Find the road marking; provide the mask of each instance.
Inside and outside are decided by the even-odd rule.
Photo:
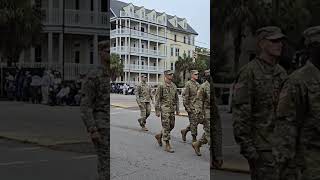
[[[20,151],[28,151],[31,150],[29,151],[41,149],[41,147],[26,147],[22,148],[17,148],[13,150]]]
[[[95,158],[98,156],[96,155],[87,155],[83,156],[79,156],[73,157],[71,159],[81,160],[82,159],[88,159]]]

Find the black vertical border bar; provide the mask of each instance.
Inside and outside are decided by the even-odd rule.
[[[214,40],[213,35],[214,21],[213,16],[214,4],[216,0],[210,0],[210,59],[209,63],[210,71],[210,90],[211,88],[210,95],[210,108],[211,106],[210,113],[210,122],[211,120],[210,127],[210,149],[210,160],[209,164],[211,164],[211,157],[213,153],[213,147],[212,149],[213,141],[213,122],[212,124],[213,112],[212,108],[213,106],[213,89],[214,89],[213,85],[213,81],[214,69],[213,65],[214,57],[215,57],[214,54],[213,44]],[[214,178],[213,168],[212,170],[210,167],[210,180],[213,180]]]
[[[109,112],[108,117],[109,121],[108,124],[109,125],[107,133],[108,135],[107,140],[109,145],[108,148],[108,159],[109,163],[108,164],[109,178],[110,180],[111,174],[111,160],[110,149],[111,143],[110,139],[111,123],[111,115],[110,117],[111,107],[110,96],[111,88],[110,63],[110,57],[111,39],[111,25],[110,21],[111,13],[110,0],[104,0],[108,2],[106,3],[107,7],[107,28],[108,34],[107,41],[109,41],[108,54],[107,61],[107,65],[106,63],[108,73],[106,73],[110,75],[108,77],[109,87],[107,94],[109,101]]]

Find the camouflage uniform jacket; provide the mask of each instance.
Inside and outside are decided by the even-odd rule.
[[[110,110],[110,84],[106,69],[99,69],[99,70],[89,73],[87,77],[83,83],[81,92],[82,94],[80,108],[82,120],[83,120],[88,130],[91,127],[104,128],[108,128],[108,123],[109,119],[107,117],[103,119],[95,119],[94,114],[100,112],[108,114]]]
[[[201,113],[203,114],[205,118],[210,118],[210,83],[207,81],[205,81],[199,88],[197,92],[196,96],[194,100],[194,107],[197,113]]]
[[[241,69],[238,77],[234,86],[233,109],[233,123],[235,140],[240,145],[242,154],[249,159],[255,156],[257,151],[263,150],[272,151],[272,137],[274,125],[275,113],[278,101],[278,99],[281,87],[284,81],[287,77],[287,73],[281,66],[277,64],[273,66],[261,59],[255,58],[253,61],[249,62],[246,66]]]
[[[277,121],[275,129],[275,134],[276,138],[274,153],[279,161],[286,164],[290,167],[298,165],[304,169],[303,175],[305,179],[320,179],[320,109],[320,70],[310,62],[307,62],[305,66],[291,74],[288,80],[286,81],[282,91],[281,91],[279,103],[277,110]]]
[[[191,80],[190,80],[185,84],[185,88],[183,96],[183,103],[187,112],[192,112],[190,111],[194,110],[193,104],[198,91],[199,87],[200,86],[198,82]]]
[[[159,85],[156,92],[155,105],[155,109],[156,113],[160,113],[160,110],[162,113],[169,112],[175,112],[173,111],[179,112],[179,99],[176,85],[172,82],[169,84],[165,83]]]
[[[138,104],[142,102],[150,102],[152,100],[151,89],[146,82],[142,82],[138,84],[136,90],[136,99],[138,103]]]

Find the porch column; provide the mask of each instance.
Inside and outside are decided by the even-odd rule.
[[[63,45],[64,37],[63,33],[59,33],[59,64],[62,64],[63,62]]]
[[[98,19],[99,5],[99,0],[93,0],[93,5],[94,3],[93,7],[94,5],[93,12],[94,10],[94,15],[95,19],[94,17],[95,24],[98,24]]]
[[[30,61],[31,63],[35,62],[35,48],[32,46],[30,49]]]
[[[49,22],[47,23],[51,24],[52,22],[52,17],[53,19],[52,14],[53,4],[53,0],[48,0],[48,20]]]
[[[50,32],[48,34],[48,63],[51,64],[52,62],[53,47],[53,34],[54,33]]]
[[[93,37],[93,64],[97,65],[100,64],[98,56],[98,36],[96,33]]]

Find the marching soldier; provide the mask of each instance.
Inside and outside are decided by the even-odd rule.
[[[81,117],[84,123],[96,150],[98,157],[98,170],[99,180],[104,180],[109,179],[109,152],[110,154],[109,146],[110,138],[109,133],[110,119],[109,115],[110,109],[110,84],[108,72],[107,67],[109,66],[108,62],[109,50],[109,42],[99,42],[99,47],[101,59],[101,63],[103,67],[96,71],[88,74],[83,84],[81,91],[82,95],[80,107],[81,113]]]
[[[161,114],[162,131],[154,137],[156,138],[159,145],[160,146],[162,146],[162,140],[165,141],[165,151],[172,153],[174,152],[170,144],[170,133],[173,128],[174,128],[175,124],[175,116],[174,112],[176,111],[176,114],[179,115],[179,99],[176,85],[172,82],[173,78],[173,71],[171,70],[166,70],[164,73],[164,84],[160,84],[158,87],[156,92],[155,105],[156,116],[160,117]]]
[[[190,123],[186,128],[181,130],[182,138],[185,143],[186,139],[186,135],[190,130],[191,132],[193,140],[194,143],[197,139],[196,140],[197,134],[197,127],[199,123],[195,112],[194,105],[194,103],[193,105],[198,90],[200,85],[199,84],[197,81],[198,79],[198,71],[196,70],[191,70],[191,80],[188,81],[185,85],[185,89],[183,97],[183,103],[186,110],[188,114],[189,122]]]
[[[151,89],[146,82],[146,78],[147,78],[146,74],[142,74],[141,77],[141,83],[138,84],[136,91],[136,100],[138,105],[140,109],[141,114],[139,115],[142,117],[137,120],[144,131],[148,131],[149,130],[145,127],[146,123],[146,119],[149,117],[151,110],[151,105],[150,103],[152,99],[151,90]]]
[[[205,70],[205,77],[206,81],[201,85],[197,93],[195,104],[195,110],[200,118],[204,119],[203,124],[205,132],[200,140],[192,143],[192,147],[194,148],[195,152],[198,156],[201,156],[200,147],[204,144],[209,143],[211,151],[213,147],[213,154],[209,157],[211,157],[210,167],[213,168],[213,166],[217,167],[221,167],[222,163],[222,133],[221,122],[217,107],[214,101],[213,104],[213,118],[210,118],[210,70]],[[210,123],[211,119],[213,122],[213,144],[211,144]],[[213,101],[215,98],[214,89],[213,91]]]
[[[309,53],[309,61],[307,61],[305,66],[291,74],[287,81],[285,83],[280,95],[277,111],[277,119],[275,127],[275,141],[274,154],[276,155],[277,163],[280,168],[280,179],[285,180],[289,179],[296,180],[313,180],[320,179],[320,116],[320,26],[317,26],[306,29],[304,33],[306,47]]]
[[[277,179],[277,176],[274,157],[272,154],[273,142],[273,130],[277,105],[281,86],[287,77],[286,71],[279,65],[277,59],[281,54],[283,44],[282,43],[282,39],[286,36],[282,34],[280,27],[269,26],[257,30],[257,42],[260,52],[258,56],[241,69],[234,86],[233,111],[233,124],[235,140],[240,146],[241,153],[248,161],[251,173],[251,178],[254,180],[270,180]]]

